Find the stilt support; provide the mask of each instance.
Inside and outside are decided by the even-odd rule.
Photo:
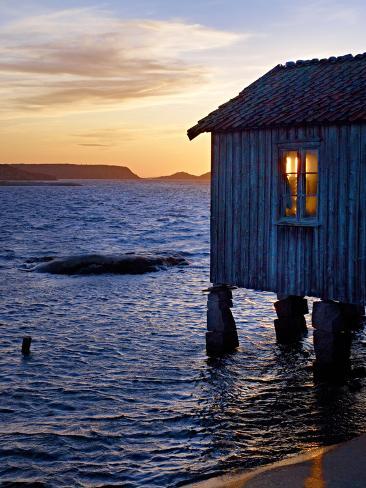
[[[365,319],[365,307],[362,305],[351,304],[343,303],[339,303],[341,310],[342,315],[345,323],[345,326],[349,329],[358,329],[362,324]]]
[[[281,343],[289,343],[297,341],[301,339],[307,331],[306,321],[304,315],[308,313],[308,306],[307,301],[305,298],[298,296],[291,295],[286,297],[281,296],[279,300],[274,305],[278,318],[274,322],[277,341]]]
[[[323,373],[327,373],[333,376],[345,373],[349,369],[349,365],[351,338],[348,316],[350,309],[348,304],[343,304],[331,301],[320,301],[314,303],[313,307],[312,322],[314,328],[315,328],[313,337],[316,360],[314,365],[317,372]]]
[[[239,345],[237,332],[235,322],[230,308],[232,307],[232,292],[230,287],[225,285],[216,285],[206,290],[209,292],[207,306],[207,322],[206,345],[207,354],[211,356],[215,356],[235,350]]]

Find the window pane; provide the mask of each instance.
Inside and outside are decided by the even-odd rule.
[[[306,174],[306,194],[309,195],[315,195],[317,194],[318,180],[318,174]]]
[[[284,181],[285,185],[284,192],[285,212],[285,216],[290,217],[296,217],[297,211],[297,202],[298,182],[299,160],[298,151],[285,151],[283,154],[283,160],[285,177]]]
[[[306,153],[306,168],[305,172],[308,173],[317,173],[318,171],[318,151],[316,150],[307,150]]]
[[[298,155],[297,151],[287,151],[284,153],[285,163],[285,173],[297,173],[298,171]]]
[[[297,196],[292,196],[288,198],[286,202],[286,208],[285,215],[288,216],[296,216],[297,206]]]
[[[307,196],[306,199],[306,209],[305,214],[307,217],[310,216],[316,216],[317,208],[317,197],[315,196]]]
[[[286,177],[286,186],[287,184],[286,193],[288,195],[296,195],[297,193],[297,175],[289,174],[287,174]]]
[[[305,165],[305,170],[306,190],[305,213],[305,217],[312,217],[316,216],[317,212],[317,203],[318,181],[318,150],[306,150]]]

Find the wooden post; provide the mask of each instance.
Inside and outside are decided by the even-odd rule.
[[[306,321],[304,315],[308,313],[308,306],[307,301],[305,298],[298,296],[291,295],[286,297],[281,296],[280,298],[274,305],[278,318],[274,322],[277,341],[281,343],[289,343],[297,341],[301,339],[307,331]]]
[[[29,355],[30,353],[30,348],[32,340],[32,338],[31,336],[27,336],[23,338],[22,345],[22,354],[25,355]]]
[[[236,327],[234,318],[230,309],[232,306],[232,295],[231,288],[225,285],[216,285],[205,291],[209,291],[207,306],[207,322],[206,345],[207,355],[216,356],[227,352],[231,352],[236,349],[239,345]]]

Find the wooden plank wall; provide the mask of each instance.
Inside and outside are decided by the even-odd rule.
[[[239,131],[212,135],[211,251],[211,282],[216,283],[227,283],[247,288],[299,295],[306,295],[338,300],[348,303],[366,303],[366,125],[351,125],[305,128]],[[288,227],[276,225],[279,205],[278,184],[278,144],[290,142],[307,142],[320,141],[319,170],[319,227]]]

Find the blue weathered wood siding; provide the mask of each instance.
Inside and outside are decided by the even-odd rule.
[[[261,130],[252,130],[212,134],[211,254],[211,282],[216,283],[226,283],[252,289],[272,291],[283,294],[306,295],[352,303],[366,304],[366,124],[353,125]],[[278,148],[281,143],[308,143],[314,141],[319,142],[319,198],[318,203],[319,227],[276,226],[279,215],[278,166]]]

